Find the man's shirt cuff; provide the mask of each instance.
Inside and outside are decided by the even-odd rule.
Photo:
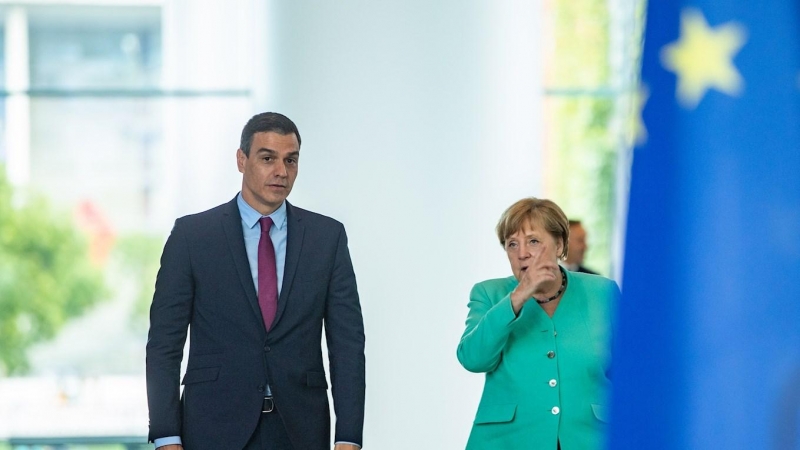
[[[154,440],[154,444],[156,449],[163,446],[170,445],[182,445],[182,442],[180,436],[172,436],[168,437],[159,438]]]

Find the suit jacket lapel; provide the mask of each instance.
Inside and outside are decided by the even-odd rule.
[[[231,251],[233,260],[241,283],[246,295],[248,301],[257,317],[262,328],[264,328],[263,321],[257,295],[255,289],[245,247],[241,221],[242,221],[236,197],[227,204],[222,220],[228,246]]]
[[[278,308],[275,319],[274,324],[278,322],[282,316],[289,298],[292,285],[297,268],[302,248],[304,233],[304,229],[301,218],[298,214],[296,209],[287,201],[287,244],[284,271],[282,286],[278,302]]]

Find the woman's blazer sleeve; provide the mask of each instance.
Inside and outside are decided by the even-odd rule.
[[[470,293],[469,310],[466,322],[466,328],[457,349],[457,358],[464,368],[472,372],[491,372],[496,368],[502,357],[502,352],[514,327],[517,317],[513,310],[509,292],[498,299],[493,299],[487,290],[484,282],[475,285]]]

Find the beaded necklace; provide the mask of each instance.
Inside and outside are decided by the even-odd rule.
[[[550,302],[554,300],[560,296],[564,292],[566,285],[566,275],[563,268],[559,266],[560,271],[562,276],[562,281],[561,285],[559,289],[554,296],[550,297],[545,300],[540,300],[534,298],[538,304],[545,304]]]

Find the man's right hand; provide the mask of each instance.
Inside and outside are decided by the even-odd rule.
[[[159,447],[158,446],[156,450],[183,450],[183,449],[182,445],[176,444],[170,444],[163,446]]]

